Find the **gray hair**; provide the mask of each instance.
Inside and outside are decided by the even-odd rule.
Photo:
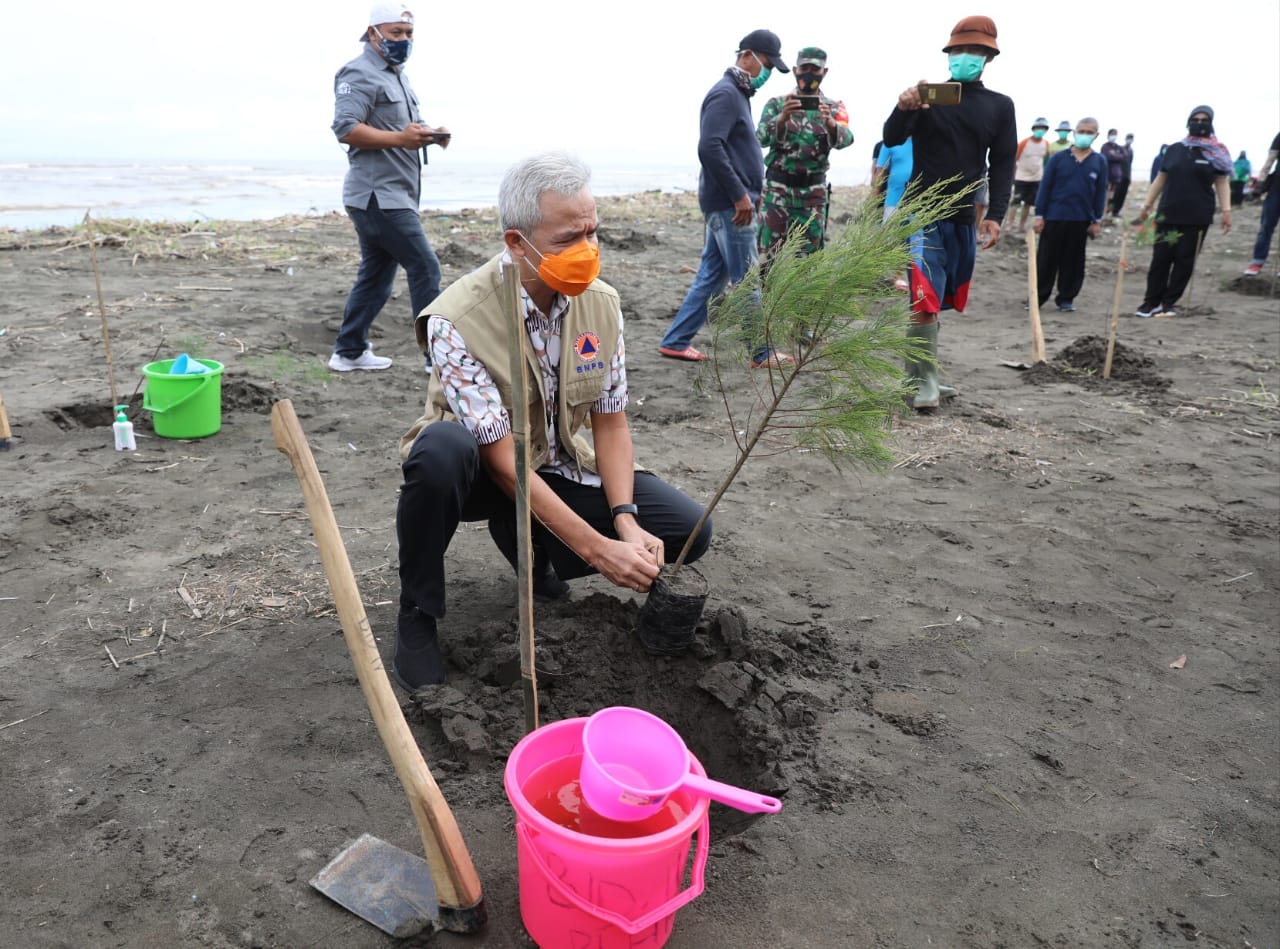
[[[1097,119],[1091,116],[1086,116],[1079,120],[1076,126],[1083,124],[1090,124],[1096,129],[1101,129]]]
[[[575,156],[559,152],[550,152],[524,159],[507,170],[500,185],[498,199],[500,225],[504,230],[513,229],[529,235],[541,221],[540,196],[550,190],[571,197],[580,193],[590,182],[591,172],[587,165]]]

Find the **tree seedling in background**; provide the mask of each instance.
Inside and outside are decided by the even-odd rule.
[[[757,265],[723,297],[715,311],[713,344],[698,385],[719,392],[737,450],[735,462],[718,486],[670,571],[678,573],[701,529],[753,453],[765,445],[772,454],[796,449],[819,452],[838,469],[847,465],[881,471],[893,460],[887,444],[893,415],[903,411],[910,392],[903,362],[928,358],[920,341],[906,337],[911,302],[891,291],[894,276],[910,266],[909,239],[916,231],[953,213],[968,193],[944,194],[947,181],[906,197],[886,222],[873,195],[860,206],[849,223],[823,248],[805,256],[804,226],[795,227],[767,263]],[[763,348],[794,354],[796,365],[748,372],[752,387],[745,409],[737,398],[738,374],[727,369],[748,364],[748,354]]]

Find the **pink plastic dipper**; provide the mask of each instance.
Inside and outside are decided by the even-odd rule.
[[[689,752],[682,738],[669,724],[656,716],[637,708],[618,706],[601,709],[588,718],[582,734],[583,750],[580,778],[581,790],[586,802],[597,814],[615,821],[639,821],[651,816],[663,807],[669,795],[680,787],[745,812],[777,813],[782,807],[780,800],[697,775],[691,770]]]

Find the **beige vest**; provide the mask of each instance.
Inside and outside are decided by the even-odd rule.
[[[589,426],[590,410],[601,396],[608,379],[611,358],[621,334],[620,305],[617,291],[597,278],[583,294],[571,298],[562,320],[558,427],[562,445],[583,468],[596,472],[594,449],[581,430]],[[509,411],[513,403],[508,341],[509,318],[504,309],[500,254],[451,285],[428,308],[431,314],[450,319],[471,355],[486,367]],[[528,394],[530,427],[529,463],[536,471],[548,458],[545,402],[538,360],[526,332],[520,334],[529,371],[530,389]],[[424,413],[400,440],[400,457],[405,458],[419,433],[433,422],[454,419],[437,372],[431,374]],[[420,344],[426,347],[426,311],[417,318],[416,329]]]

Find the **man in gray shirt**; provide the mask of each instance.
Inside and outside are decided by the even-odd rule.
[[[418,216],[422,160],[420,150],[433,143],[447,147],[451,136],[447,129],[430,127],[421,120],[418,101],[402,68],[412,48],[413,14],[399,4],[374,4],[362,42],[366,44],[360,56],[343,66],[335,76],[335,116],[331,128],[340,142],[348,146],[349,169],[344,182],[343,202],[357,232],[362,260],[344,310],[343,321],[328,366],[338,372],[388,369],[393,360],[374,354],[368,340],[370,326],[392,294],[397,265],[404,267],[409,285],[413,318],[439,294],[441,269]]]

